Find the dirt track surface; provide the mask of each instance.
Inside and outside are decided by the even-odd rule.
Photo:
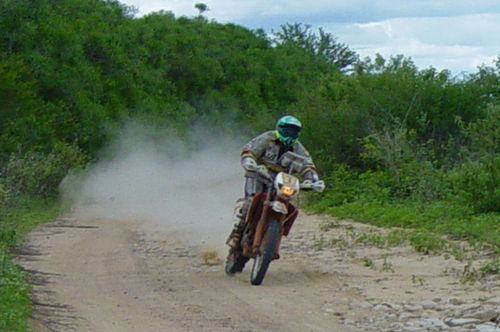
[[[500,308],[500,290],[498,278],[470,284],[459,282],[465,263],[438,256],[422,255],[405,246],[383,249],[367,246],[321,247],[322,237],[333,238],[347,234],[344,225],[364,232],[368,226],[343,221],[337,228],[325,233],[318,230],[322,217],[301,215],[289,237],[283,240],[280,260],[273,262],[261,286],[251,286],[249,282],[250,261],[243,272],[233,277],[225,276],[222,264],[202,259],[203,248],[186,244],[173,234],[166,232],[155,233],[154,238],[141,232],[138,223],[95,219],[82,221],[70,216],[64,217],[36,229],[31,233],[19,261],[30,272],[34,283],[34,313],[31,325],[34,331],[311,331],[340,331],[373,330],[377,331],[430,330],[476,330],[483,325],[485,331],[496,331],[495,316],[467,323],[449,320],[464,319],[463,312],[480,304],[482,308]],[[372,261],[371,267],[365,266],[367,261]]]

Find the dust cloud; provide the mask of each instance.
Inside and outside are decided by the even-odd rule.
[[[232,213],[236,199],[243,195],[243,172],[239,164],[239,156],[242,140],[225,137],[208,137],[198,132],[192,135],[197,138],[187,143],[177,137],[161,137],[161,131],[133,126],[124,134],[119,136],[104,152],[100,160],[80,174],[68,176],[61,187],[64,199],[71,204],[73,212],[80,218],[102,218],[111,219],[117,222],[132,221],[141,223],[141,230],[150,236],[163,236],[167,233],[183,239],[194,245],[201,245],[221,252],[226,238],[232,227]]]

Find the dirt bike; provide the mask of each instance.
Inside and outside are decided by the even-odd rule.
[[[279,258],[279,249],[282,237],[287,236],[299,212],[298,208],[291,203],[291,199],[297,196],[300,189],[313,190],[320,192],[324,190],[324,181],[313,182],[307,179],[301,183],[298,178],[290,174],[297,173],[303,169],[305,158],[292,152],[286,152],[280,160],[279,166],[282,171],[277,173],[273,177],[265,172],[261,172],[262,168],[255,170],[258,178],[265,186],[266,190],[253,196],[246,217],[239,248],[231,248],[226,260],[225,271],[229,276],[243,271],[245,265],[250,258],[254,258],[250,279],[252,285],[260,285],[263,280],[272,260]]]

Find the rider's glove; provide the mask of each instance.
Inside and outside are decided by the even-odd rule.
[[[257,171],[258,166],[256,162],[253,158],[249,157],[244,157],[243,159],[242,157],[241,163],[242,167],[247,171]]]

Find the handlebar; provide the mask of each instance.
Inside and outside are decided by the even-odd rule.
[[[270,174],[268,169],[262,165],[248,165],[247,170],[253,172],[255,172],[258,178],[267,185],[272,185],[273,179]],[[313,182],[310,180],[305,180],[300,183],[300,188],[306,190],[313,190],[319,192],[323,192],[325,188],[324,180],[320,180]]]

